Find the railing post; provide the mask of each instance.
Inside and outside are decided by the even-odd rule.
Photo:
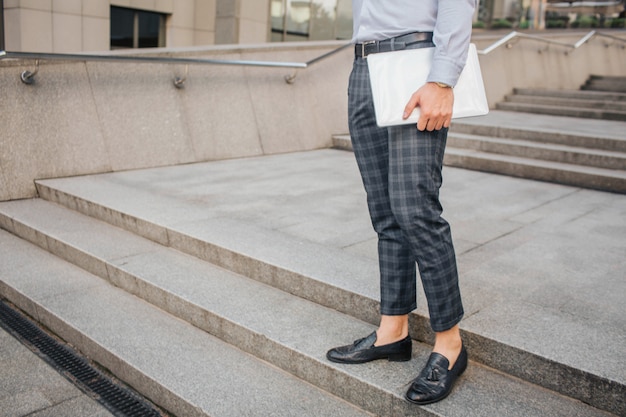
[[[0,0],[0,51],[4,51],[5,49],[5,34],[4,15],[4,9],[3,0]]]

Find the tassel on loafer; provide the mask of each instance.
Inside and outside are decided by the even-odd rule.
[[[376,331],[367,337],[357,340],[352,344],[331,349],[327,353],[328,360],[339,363],[352,364],[358,364],[380,359],[386,359],[390,361],[408,361],[411,359],[412,347],[412,341],[410,335],[399,341],[389,344],[381,346],[373,346],[377,339]]]
[[[437,402],[447,397],[451,391],[456,379],[465,371],[468,361],[467,353],[464,346],[452,369],[448,370],[449,362],[442,354],[432,352],[427,363],[416,379],[412,383],[406,394],[406,399],[414,404],[423,405]]]

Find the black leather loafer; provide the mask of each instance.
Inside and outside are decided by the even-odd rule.
[[[406,394],[406,399],[413,403],[421,405],[430,404],[441,400],[447,397],[451,390],[456,380],[466,369],[468,360],[466,351],[464,345],[458,358],[452,369],[448,370],[449,364],[449,360],[439,353],[431,353],[430,357],[426,365],[415,380],[412,383]]]
[[[390,361],[407,361],[411,359],[412,349],[412,341],[410,335],[399,341],[389,344],[381,346],[373,346],[377,339],[376,331],[365,338],[357,340],[352,344],[331,349],[327,353],[328,360],[339,363],[354,364],[358,364],[380,359],[387,359]]]

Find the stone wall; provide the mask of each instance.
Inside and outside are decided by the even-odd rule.
[[[210,160],[308,150],[330,146],[332,134],[346,131],[345,93],[351,58],[350,53],[341,53],[304,70],[299,70],[294,84],[287,84],[283,77],[294,74],[292,69],[190,64],[184,89],[174,87],[173,78],[185,76],[185,65],[117,62],[42,62],[33,85],[24,85],[20,79],[20,72],[34,69],[34,61],[0,60],[0,200],[35,197],[34,179],[67,176],[197,162]],[[204,57],[215,59],[305,62],[341,45],[336,43],[317,44],[267,45],[259,47],[214,47],[209,51],[177,50],[176,56]]]
[[[488,54],[479,56],[488,100],[491,106],[511,92],[513,88],[576,89],[583,85],[590,75],[617,75],[626,76],[626,42],[614,40],[606,37],[597,36],[575,50],[557,45],[550,45],[531,39],[517,38],[510,43],[510,47],[503,46],[494,50]],[[539,32],[533,34],[557,42],[574,44],[583,38],[588,32],[561,31],[557,33]],[[503,37],[507,32],[496,35],[474,35],[473,39],[479,50],[487,47]],[[626,40],[626,31],[602,31],[605,33]]]
[[[0,201],[35,197],[34,180],[241,157],[310,150],[330,146],[332,134],[347,133],[346,90],[352,59],[352,49],[347,49],[304,70],[298,70],[295,84],[287,84],[283,77],[294,73],[291,69],[209,65],[189,65],[185,88],[174,88],[173,79],[185,75],[185,65],[117,62],[74,62],[42,61],[33,86],[20,82],[20,72],[35,69],[33,60],[0,60]],[[532,40],[519,39],[511,48],[502,47],[480,58],[489,101],[492,106],[515,87],[561,88],[578,89],[590,74],[609,75],[626,75],[626,50],[618,43],[607,46],[607,39],[597,38],[567,56],[564,48],[544,45]],[[275,61],[305,62],[343,44],[336,42],[268,44],[256,46],[214,46],[209,49],[159,50],[142,54]],[[498,37],[477,35],[474,40],[480,49],[492,44]],[[580,39],[583,33],[558,38],[572,43]]]

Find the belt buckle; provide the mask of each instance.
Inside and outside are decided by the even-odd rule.
[[[373,40],[371,41],[366,41],[361,43],[362,56],[363,60],[367,58],[367,54],[365,53],[365,49],[367,45],[377,44],[375,43],[378,41]]]

